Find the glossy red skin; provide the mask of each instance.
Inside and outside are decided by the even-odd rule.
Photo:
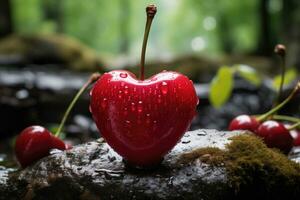
[[[270,120],[263,122],[258,128],[257,131],[257,135],[263,138],[263,139],[268,147],[273,148],[277,148],[286,153],[288,153],[291,149],[293,145],[293,139],[289,131],[283,124],[276,121]]]
[[[295,129],[296,130],[291,130],[290,133],[293,139],[293,146],[300,146],[300,131]]]
[[[49,155],[50,148],[51,149],[55,148],[63,150],[65,149],[65,145],[63,141],[62,141],[58,138],[54,137],[48,130],[43,127],[39,126],[30,126],[23,130],[19,136],[17,137],[15,147],[15,153],[17,158],[19,162],[23,168],[44,157],[48,155]]]
[[[256,131],[260,124],[256,119],[255,117],[252,117],[248,115],[240,115],[236,117],[231,121],[231,122],[228,128],[228,130],[232,131],[235,130],[248,130],[253,132],[257,132]]]
[[[65,150],[72,149],[72,145],[68,144],[67,144],[59,138],[54,136],[53,134],[52,137],[51,143],[52,143],[51,147],[54,148],[61,150]]]
[[[116,70],[104,74],[96,83],[91,92],[91,98],[90,109],[94,120],[102,136],[113,149],[127,160],[130,164],[140,166],[149,166],[154,165],[160,162],[165,154],[173,148],[189,127],[192,120],[195,114],[198,101],[193,84],[186,76],[175,72],[162,72],[144,81],[138,80],[131,72],[120,70]]]

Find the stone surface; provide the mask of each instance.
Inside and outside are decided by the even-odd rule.
[[[243,133],[235,132],[222,132],[214,130],[199,129],[199,130],[187,132],[182,139],[165,158],[161,165],[151,169],[137,169],[126,165],[120,156],[115,153],[102,139],[77,146],[70,150],[66,151],[52,150],[51,155],[39,161],[33,165],[23,170],[9,172],[4,169],[0,169],[0,199],[112,199],[238,199],[240,198],[228,184],[228,177],[225,168],[221,166],[217,167],[213,167],[198,160],[189,164],[179,164],[180,156],[197,148],[214,147],[224,149],[226,144],[230,143],[230,137]],[[250,193],[241,195],[244,197],[254,195]]]
[[[184,196],[188,199],[216,199],[221,199],[222,195],[227,194],[226,177],[223,168],[212,168],[205,164],[200,162],[195,165],[187,166],[180,166],[177,161],[182,153],[188,152],[197,147],[202,147],[213,146],[223,148],[225,144],[229,142],[228,137],[235,135],[235,132],[218,132],[214,130],[196,130],[198,131],[187,132],[180,142],[165,158],[161,166],[154,169],[142,170],[134,169],[125,165],[121,158],[101,139],[81,145],[75,147],[71,150],[64,152],[53,150],[51,155],[41,160],[35,164],[23,170],[14,172],[10,174],[10,178],[1,177],[0,186],[1,199],[27,198],[42,199],[75,199],[79,198],[86,199],[139,199],[143,198],[156,199],[180,199]]]

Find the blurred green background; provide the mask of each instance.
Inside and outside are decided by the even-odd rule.
[[[279,80],[275,75],[279,74],[281,61],[274,51],[274,46],[279,43],[286,45],[287,49],[286,57],[288,73],[286,80],[299,80],[300,58],[300,0],[124,0],[0,0],[0,122],[0,139],[5,139],[0,144],[0,152],[11,152],[12,143],[7,141],[29,125],[38,124],[45,126],[51,130],[55,130],[66,108],[76,92],[83,84],[91,72],[124,68],[138,74],[141,49],[146,19],[145,8],[148,3],[155,3],[158,9],[150,34],[147,51],[145,72],[147,77],[164,70],[174,70],[184,74],[194,81],[196,90],[201,103],[198,108],[199,114],[192,123],[191,129],[202,128],[226,129],[229,121],[235,116],[244,113],[253,114],[262,113],[271,107],[274,90],[271,78],[275,77],[275,82]],[[87,91],[78,102],[69,118],[64,131],[65,140],[76,144],[100,137],[88,110],[89,102]],[[219,90],[230,101],[219,109],[212,107],[208,98],[211,92],[209,83],[220,69],[229,73],[231,82],[226,77],[227,85],[217,81],[218,88],[215,97],[221,107]],[[298,111],[297,107],[292,104],[290,111]],[[6,155],[0,153],[0,165]],[[263,83],[252,85],[253,81]],[[243,81],[245,77],[252,81]],[[242,79],[235,75],[242,75]]]
[[[300,17],[299,0],[209,0],[141,0],[137,1],[131,0],[92,0],[86,1],[74,0],[1,0],[1,38],[11,33],[26,34],[46,34],[61,33],[77,39],[93,49],[104,58],[114,64],[118,65],[113,59],[124,56],[126,61],[135,61],[139,59],[145,20],[144,8],[149,3],[155,3],[158,7],[158,12],[153,24],[147,52],[148,59],[167,59],[190,54],[203,56],[211,58],[218,58],[224,54],[235,55],[246,55],[269,56],[273,54],[273,48],[276,43],[284,43],[289,46],[294,53],[290,53],[289,63],[294,65],[298,62],[295,56],[299,51],[299,33]],[[296,43],[296,48],[292,45]]]

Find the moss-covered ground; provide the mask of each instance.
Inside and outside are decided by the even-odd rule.
[[[231,138],[232,142],[228,144],[224,151],[213,147],[195,149],[194,151],[182,155],[179,162],[187,164],[199,159],[203,162],[209,164],[213,167],[225,167],[227,174],[229,187],[236,193],[237,197],[262,197],[276,199],[294,199],[300,195],[300,165],[288,159],[288,157],[277,150],[268,148],[259,137],[249,134],[235,136]]]

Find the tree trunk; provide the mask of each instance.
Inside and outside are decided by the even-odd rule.
[[[61,1],[43,1],[42,4],[42,6],[44,17],[47,20],[51,20],[55,22],[56,26],[56,31],[60,33],[64,32],[63,31],[63,2]]]
[[[219,11],[218,21],[219,23],[218,33],[220,38],[221,47],[224,52],[230,54],[233,52],[234,42],[234,38],[233,40],[231,31],[230,26],[226,17],[226,15],[220,8]]]
[[[272,43],[271,28],[270,20],[270,16],[268,10],[268,8],[269,0],[260,0],[259,3],[259,9],[260,29],[258,43],[259,41],[258,46],[257,53],[260,55],[269,56],[273,54],[273,50],[274,46]]]
[[[0,38],[5,36],[11,34],[13,30],[13,25],[11,9],[11,4],[10,0],[1,0],[0,3]]]
[[[285,43],[287,46],[287,65],[297,67],[300,71],[300,45],[299,47],[300,41],[300,15],[299,17],[300,9],[300,1],[298,0],[291,0],[287,1],[283,1],[282,18],[282,28],[281,28]]]

